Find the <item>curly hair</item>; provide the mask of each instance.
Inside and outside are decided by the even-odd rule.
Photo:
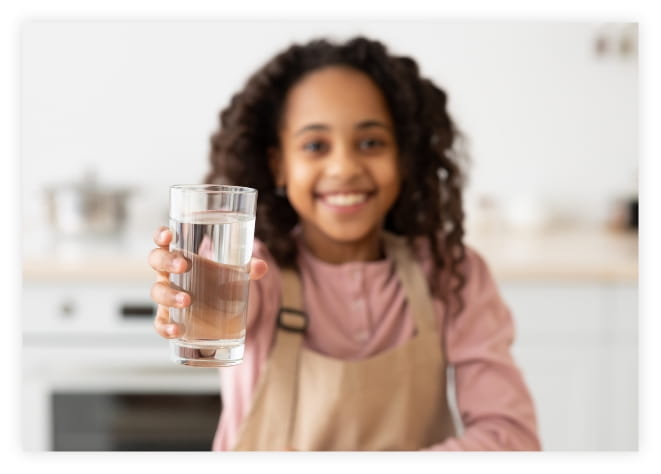
[[[402,178],[401,192],[385,218],[385,230],[404,237],[412,248],[415,238],[427,237],[434,264],[435,278],[430,290],[449,306],[451,302],[458,303],[458,313],[464,305],[461,292],[466,280],[462,264],[465,258],[462,194],[464,179],[457,142],[461,136],[447,111],[447,97],[445,92],[420,74],[417,63],[411,57],[391,55],[383,43],[362,37],[356,37],[338,45],[326,39],[316,39],[304,44],[294,44],[275,56],[249,78],[243,89],[232,97],[229,106],[220,112],[220,128],[212,135],[210,156],[211,170],[205,178],[207,183],[242,185],[255,188],[259,191],[255,234],[266,246],[278,264],[284,267],[296,267],[296,244],[288,235],[300,219],[286,197],[276,192],[275,179],[268,164],[268,148],[278,147],[281,116],[288,91],[308,73],[329,66],[348,66],[364,73],[372,79],[382,91],[395,125],[395,135],[399,150],[399,167]]]

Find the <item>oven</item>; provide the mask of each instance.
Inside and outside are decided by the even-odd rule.
[[[170,361],[167,341],[158,336],[153,329],[154,306],[149,299],[150,281],[91,281],[63,279],[58,281],[24,280],[22,300],[22,318],[23,324],[21,408],[23,448],[29,451],[209,451],[222,408],[218,369],[182,367]]]

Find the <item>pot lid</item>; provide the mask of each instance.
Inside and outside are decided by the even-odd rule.
[[[100,184],[98,180],[95,172],[91,170],[87,170],[84,174],[82,179],[77,181],[66,181],[59,183],[50,184],[45,187],[46,191],[50,193],[67,190],[84,193],[105,194],[129,194],[134,190],[126,186],[122,187],[114,187]]]

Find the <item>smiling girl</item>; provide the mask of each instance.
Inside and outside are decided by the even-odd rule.
[[[214,450],[540,450],[533,401],[512,356],[513,320],[482,257],[463,244],[462,173],[456,145],[457,131],[447,111],[445,92],[420,74],[415,60],[390,54],[382,43],[359,37],[340,44],[317,40],[282,51],[255,73],[222,113],[219,131],[212,137],[211,170],[206,182],[254,187],[259,193],[245,355],[242,365],[220,369],[223,408],[213,446]],[[169,321],[168,308],[190,306],[192,297],[169,286],[169,272],[186,272],[186,263],[168,250],[172,235],[166,227],[158,231],[149,262],[158,275],[151,297],[159,304],[155,325],[162,337],[177,337],[181,328]],[[454,423],[448,401],[448,368],[454,368],[454,387],[460,421]]]

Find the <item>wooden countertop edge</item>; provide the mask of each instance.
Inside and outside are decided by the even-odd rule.
[[[499,282],[569,281],[638,282],[638,265],[601,266],[577,265],[573,267],[562,266],[554,267],[543,265],[499,265],[489,264],[494,276]],[[23,263],[23,281],[96,281],[118,281],[122,282],[135,281],[155,281],[155,275],[145,263],[143,269],[140,265],[129,262],[120,263],[116,262],[96,262],[92,265],[85,263],[78,263],[50,265],[35,261]]]
[[[93,265],[83,264],[69,264],[45,265],[40,262],[25,262],[23,265],[23,277],[24,281],[117,281],[155,281],[155,273],[145,264],[144,270],[137,265],[133,265],[129,263],[123,264],[118,264],[117,262],[100,265],[97,261]]]
[[[496,279],[501,282],[571,281],[638,282],[638,234],[607,231],[600,229],[576,229],[568,231],[558,231],[539,235],[531,234],[495,233],[479,238],[469,238],[466,243],[483,256]],[[101,255],[88,258],[84,255],[65,259],[48,256],[38,256],[24,257],[22,268],[24,281],[155,281],[155,275],[145,259],[130,256],[118,257],[111,255]],[[593,244],[581,258],[571,259],[564,256],[567,248],[583,248],[588,243]],[[514,261],[506,256],[518,254]]]
[[[586,282],[592,281],[607,282],[638,282],[638,268],[614,269],[610,268],[596,269],[587,269],[583,268],[569,269],[552,269],[548,268],[538,269],[525,269],[509,268],[507,269],[493,269],[493,274],[496,280],[502,282],[522,282],[545,281]]]

